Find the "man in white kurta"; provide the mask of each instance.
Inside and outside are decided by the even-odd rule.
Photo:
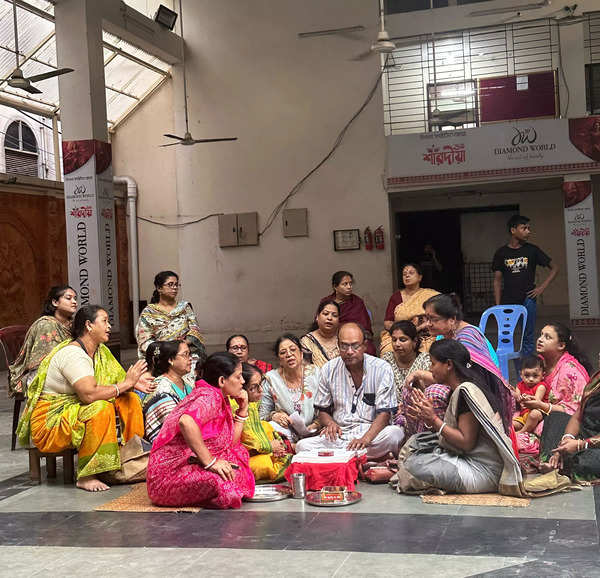
[[[349,450],[367,449],[367,458],[374,459],[385,457],[390,453],[397,456],[404,437],[403,428],[390,424],[390,419],[398,407],[393,372],[389,363],[365,353],[366,345],[362,328],[354,323],[347,323],[340,328],[338,337],[340,356],[329,361],[321,368],[317,393],[314,400],[315,409],[319,409],[319,421],[324,428],[320,436],[302,439],[296,444],[296,452],[332,448],[345,448]]]

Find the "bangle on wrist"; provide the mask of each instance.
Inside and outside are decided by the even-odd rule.
[[[576,438],[573,434],[567,433],[562,436],[561,440],[565,438],[570,438],[575,440]]]
[[[204,469],[207,470],[211,467],[216,463],[217,459],[215,456],[207,465],[203,466]]]
[[[116,391],[116,396],[114,397],[116,397],[120,396],[120,392],[119,387],[115,384],[113,384],[112,387],[114,387]]]
[[[247,420],[249,416],[241,416],[237,414],[236,413],[233,417],[233,420],[239,423],[243,423]]]
[[[443,421],[437,433],[441,438],[443,430],[447,425],[447,423]]]

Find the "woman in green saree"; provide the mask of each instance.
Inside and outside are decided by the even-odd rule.
[[[26,446],[31,441],[42,453],[55,453],[70,448],[78,448],[78,461],[77,486],[87,491],[101,491],[109,488],[96,475],[121,468],[116,426],[116,413],[120,418],[123,444],[135,435],[144,436],[144,427],[140,399],[133,391],[146,368],[146,362],[141,360],[131,367],[126,373],[105,345],[111,335],[107,312],[100,305],[83,306],[75,316],[73,324],[73,340],[69,339],[59,344],[42,361],[36,377],[30,385],[27,404],[17,430],[19,441]]]

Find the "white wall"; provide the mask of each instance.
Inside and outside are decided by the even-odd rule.
[[[158,149],[161,133],[173,130],[167,85],[118,129],[113,141],[115,173],[129,173],[140,182],[140,214],[155,213],[165,215],[174,208],[183,221],[212,213],[258,211],[260,228],[273,208],[301,178],[328,152],[338,133],[363,102],[379,73],[378,59],[357,63],[347,59],[366,48],[377,25],[377,3],[363,0],[254,1],[250,3],[204,0],[184,3],[191,133],[196,137],[239,136],[239,142]],[[384,150],[382,99],[380,90],[350,130],[334,157],[313,176],[290,202],[289,207],[308,207],[310,237],[283,239],[280,216],[256,247],[219,249],[217,239],[217,222],[215,218],[179,229],[178,256],[171,254],[172,239],[148,225],[148,236],[140,240],[143,298],[151,295],[150,274],[167,266],[166,256],[181,273],[186,298],[192,301],[209,342],[221,344],[229,333],[242,330],[254,341],[270,340],[287,328],[301,332],[309,325],[319,299],[330,291],[330,276],[336,269],[348,269],[356,275],[356,292],[365,299],[377,322],[381,323],[392,285],[388,234],[385,251],[335,253],[332,247],[333,229],[387,226],[388,220],[387,198],[382,185]],[[359,40],[333,36],[299,40],[297,32],[359,23],[373,28]],[[180,73],[174,69],[175,128],[178,135],[184,132]],[[176,186],[159,186],[171,172],[172,153],[175,157]]]
[[[138,182],[138,216],[149,218],[156,221],[171,223],[177,221],[177,207],[175,161],[174,147],[159,148],[167,139],[162,137],[162,132],[173,132],[172,103],[172,81],[167,81],[151,98],[141,105],[135,113],[129,117],[112,137],[113,157],[113,175],[118,176],[129,175]],[[153,278],[158,271],[168,269],[179,270],[178,251],[178,229],[167,229],[161,226],[138,220],[138,244],[140,256],[139,277],[141,298],[149,300],[153,290]]]

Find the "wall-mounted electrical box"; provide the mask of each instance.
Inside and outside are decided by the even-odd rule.
[[[285,209],[283,212],[283,233],[284,237],[295,237],[308,236],[308,217],[306,208],[296,208],[294,209]]]
[[[218,219],[219,229],[219,246],[224,247],[247,246],[258,245],[258,212],[219,215]]]

